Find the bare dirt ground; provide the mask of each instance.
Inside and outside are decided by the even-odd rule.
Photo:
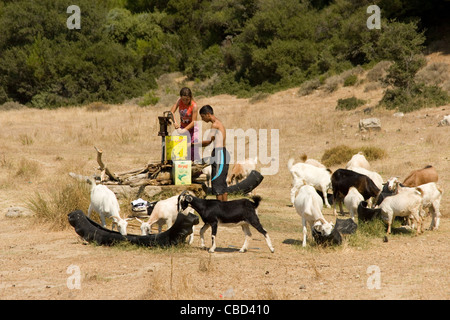
[[[228,128],[278,129],[280,138],[279,174],[266,177],[256,190],[263,198],[259,211],[263,226],[269,231],[276,253],[270,253],[262,236],[254,229],[249,251],[242,255],[238,251],[245,238],[240,228],[219,228],[217,253],[211,254],[201,248],[197,227],[193,246],[168,249],[150,249],[125,246],[107,247],[83,244],[72,228],[56,231],[32,218],[8,218],[4,215],[10,206],[25,205],[37,192],[48,193],[70,180],[67,173],[71,171],[86,175],[94,173],[96,168],[94,145],[101,147],[111,168],[117,172],[137,167],[159,157],[160,151],[156,116],[168,108],[141,108],[131,105],[112,106],[106,111],[89,111],[85,107],[54,110],[20,110],[0,112],[0,299],[315,299],[450,299],[449,251],[450,219],[450,127],[437,127],[438,120],[450,112],[450,106],[420,110],[398,118],[390,111],[375,108],[369,116],[362,110],[376,105],[382,94],[381,89],[365,92],[362,85],[342,88],[332,94],[326,94],[320,90],[300,98],[296,88],[281,92],[255,103],[225,95],[211,98],[197,97],[198,105],[211,104]],[[426,232],[418,236],[392,235],[387,243],[376,237],[358,241],[346,240],[341,247],[321,248],[310,242],[307,248],[301,248],[301,220],[293,208],[288,206],[291,178],[285,166],[290,156],[300,160],[301,153],[320,160],[324,150],[340,144],[351,146],[377,146],[387,151],[387,158],[371,162],[373,170],[379,172],[385,180],[392,176],[404,177],[412,170],[432,163],[438,170],[444,192],[441,208],[443,216],[439,230]],[[358,129],[359,119],[375,116],[381,119],[382,132],[362,135]],[[353,111],[335,111],[336,100],[353,96],[367,100],[366,105]],[[69,266],[76,266],[80,272],[80,289],[69,289],[71,276]],[[36,165],[31,174],[23,174],[25,160]],[[324,208],[325,219],[335,221],[331,209]],[[375,279],[379,279],[379,289],[371,289]],[[129,233],[138,233],[137,227],[129,227]],[[427,228],[430,222],[429,216],[424,223]],[[207,231],[207,245],[211,241]],[[373,265],[380,272],[375,275]]]

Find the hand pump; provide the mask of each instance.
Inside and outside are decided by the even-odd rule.
[[[166,148],[165,141],[165,137],[169,135],[167,129],[168,125],[171,125],[171,121],[174,122],[174,118],[172,112],[170,111],[165,111],[164,113],[163,111],[163,116],[159,116],[158,118],[159,120],[160,130],[157,135],[162,137],[162,148],[161,163],[164,163],[165,159]]]

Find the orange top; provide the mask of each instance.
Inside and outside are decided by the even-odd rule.
[[[192,122],[193,112],[194,106],[196,106],[196,102],[195,101],[191,99],[191,103],[189,105],[185,105],[182,100],[183,99],[179,99],[178,102],[178,106],[180,114],[180,118],[181,122],[180,124],[181,128],[184,128]]]

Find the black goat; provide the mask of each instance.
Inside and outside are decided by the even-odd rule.
[[[372,221],[376,219],[381,218],[381,209],[372,209],[367,207],[368,203],[365,201],[361,201],[358,206],[357,210],[358,216],[358,221],[359,223],[363,222]]]
[[[330,245],[342,245],[342,234],[351,234],[355,233],[357,228],[357,224],[351,219],[336,219],[335,225],[333,229],[329,235],[323,235],[314,228],[312,228],[312,235],[317,244],[325,246]]]
[[[208,252],[214,253],[216,246],[215,238],[217,233],[218,225],[222,224],[241,225],[246,237],[244,244],[239,252],[245,252],[248,248],[248,242],[251,236],[249,225],[253,226],[256,230],[263,234],[270,250],[273,254],[274,250],[270,238],[266,231],[262,226],[257,215],[257,208],[261,200],[261,196],[253,196],[251,201],[248,199],[242,199],[230,201],[222,201],[210,199],[202,199],[182,193],[179,197],[178,202],[182,210],[185,210],[189,205],[198,212],[205,225],[200,229],[201,246],[205,248],[204,233],[210,226],[212,229],[212,245]]]
[[[390,178],[384,185],[383,183],[383,187],[377,198],[375,202],[375,206],[377,206],[381,204],[386,197],[392,196],[397,194],[397,185],[394,183],[391,182],[396,181],[397,182],[399,186],[404,187],[406,186],[401,183],[399,183],[397,178]],[[389,186],[390,182],[392,185],[391,187]]]
[[[331,179],[332,187],[333,191],[334,205],[334,212],[336,216],[336,203],[339,202],[340,210],[341,214],[343,214],[342,202],[348,192],[350,187],[355,187],[358,191],[364,198],[366,200],[372,197],[377,197],[380,191],[380,190],[371,179],[367,176],[356,172],[351,170],[343,169],[338,169],[332,174]]]

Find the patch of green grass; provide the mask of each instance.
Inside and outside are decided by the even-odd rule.
[[[360,106],[364,105],[366,102],[365,100],[359,99],[358,99],[354,96],[349,98],[343,99],[338,99],[337,103],[336,110],[352,110],[357,108]]]
[[[358,79],[357,75],[353,74],[348,76],[344,79],[344,87],[351,86],[355,85]]]

